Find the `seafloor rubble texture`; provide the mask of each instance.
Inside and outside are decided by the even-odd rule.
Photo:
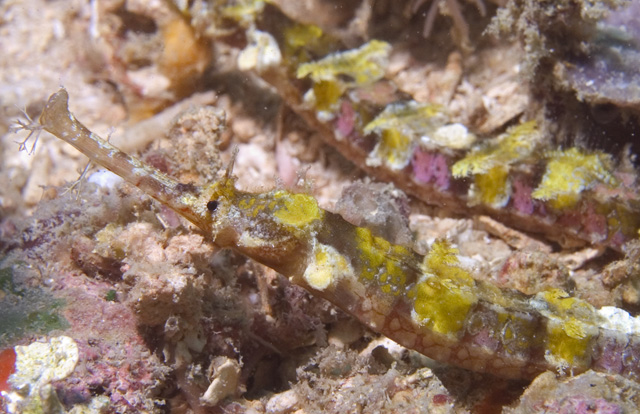
[[[0,4],[0,146],[0,389],[3,407],[10,412],[139,412],[250,413],[381,412],[630,413],[638,411],[638,360],[631,335],[623,334],[598,352],[598,369],[626,375],[548,371],[533,380],[508,380],[456,368],[426,358],[372,332],[335,307],[295,285],[271,269],[218,246],[168,208],[93,164],[73,186],[87,159],[49,134],[12,133],[16,118],[34,126],[49,96],[63,84],[69,92],[72,113],[93,131],[184,184],[203,185],[221,177],[236,147],[234,173],[240,190],[258,192],[279,188],[314,196],[322,207],[340,213],[345,219],[399,245],[426,255],[442,237],[457,248],[461,265],[480,281],[532,295],[564,291],[589,307],[615,306],[636,315],[640,301],[640,223],[637,169],[639,103],[637,1],[529,1],[245,0],[48,2],[28,0]],[[573,357],[584,338],[578,313],[557,335],[556,354]],[[564,304],[562,294],[548,300]]]

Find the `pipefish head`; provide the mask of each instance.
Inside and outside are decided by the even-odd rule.
[[[234,245],[238,237],[237,230],[234,225],[237,221],[237,210],[236,206],[238,197],[238,191],[235,187],[235,180],[229,176],[225,177],[203,188],[203,192],[198,199],[198,208],[202,213],[203,229],[209,233],[216,244],[222,247],[228,247]]]
[[[181,202],[188,207],[180,213],[187,218],[207,234],[217,244],[221,247],[233,247],[238,238],[237,221],[238,223],[237,204],[240,191],[235,188],[235,179],[232,174],[234,164],[238,151],[235,147],[224,175],[212,183],[197,188],[197,191],[183,193]]]

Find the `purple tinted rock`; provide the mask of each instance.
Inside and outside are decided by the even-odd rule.
[[[629,341],[626,346],[622,352],[622,356],[623,374],[624,375],[635,380],[640,380],[640,339],[636,337],[632,337]]]
[[[617,338],[613,336],[609,336],[606,330],[598,339],[597,347],[593,357],[593,368],[600,371],[622,374],[623,366],[622,356],[623,351],[628,341],[625,339]]]
[[[640,0],[632,0],[628,6],[612,11],[608,17],[596,25],[595,32],[591,34],[589,39],[583,42],[584,51],[573,58],[557,72],[561,80],[577,93],[578,98],[593,104],[602,104],[607,103],[623,107],[633,107],[640,110],[640,18]]]

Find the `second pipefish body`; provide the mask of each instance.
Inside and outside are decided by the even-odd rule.
[[[142,162],[124,153],[88,130],[68,111],[68,93],[63,88],[50,98],[40,118],[40,125],[25,126],[30,129],[42,128],[77,148],[95,162],[114,172],[182,215],[205,232],[218,246],[232,248],[274,269],[315,295],[327,299],[358,319],[361,323],[403,345],[441,362],[509,378],[531,378],[546,370],[576,373],[590,369],[623,375],[636,380],[640,379],[640,320],[617,308],[607,307],[597,310],[585,301],[572,297],[560,290],[550,290],[529,296],[474,280],[470,270],[460,264],[456,250],[445,241],[436,242],[426,257],[374,235],[369,229],[352,225],[340,216],[321,209],[313,197],[281,190],[255,194],[236,190],[230,167],[223,179],[202,187],[181,184]]]

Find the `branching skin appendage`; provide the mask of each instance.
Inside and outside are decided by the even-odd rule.
[[[621,309],[607,307],[597,310],[585,301],[571,297],[561,290],[551,290],[528,296],[515,291],[507,291],[472,279],[470,270],[460,264],[456,250],[444,241],[436,242],[425,257],[375,236],[367,228],[352,226],[341,217],[320,208],[312,196],[279,190],[256,194],[237,190],[230,169],[220,181],[201,187],[181,184],[114,147],[88,130],[67,110],[68,93],[63,89],[51,97],[39,121],[43,128],[80,150],[93,161],[109,169],[176,211],[203,230],[218,246],[232,248],[278,271],[313,294],[327,299],[358,319],[363,324],[403,345],[441,362],[509,378],[531,378],[546,370],[577,374],[589,369],[622,375],[640,381],[640,321]]]

